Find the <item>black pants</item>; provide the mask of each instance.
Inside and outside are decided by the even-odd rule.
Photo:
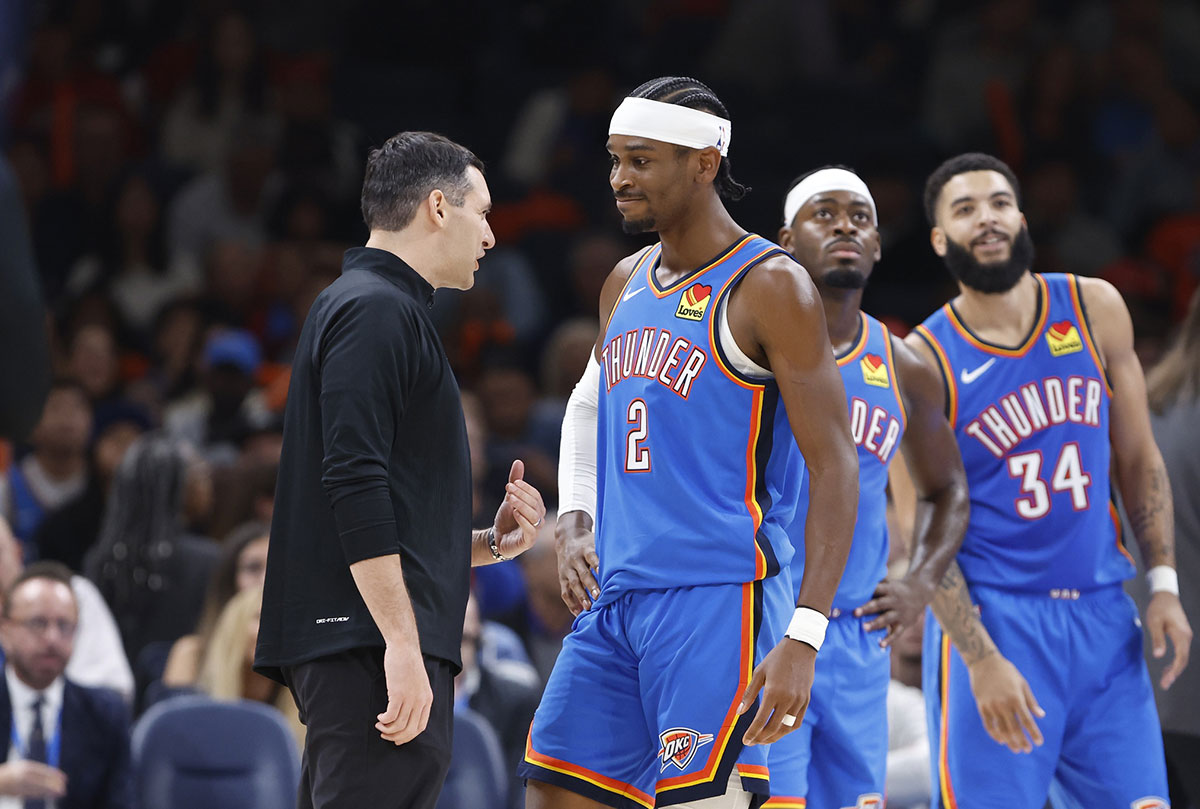
[[[297,809],[433,809],[445,779],[451,757],[453,720],[453,672],[448,661],[430,657],[423,658],[434,696],[427,728],[416,739],[399,746],[383,739],[375,726],[377,715],[386,709],[387,699],[382,647],[355,649],[285,668],[283,672],[307,728]]]
[[[1168,779],[1170,787],[1170,798],[1173,809],[1200,809],[1200,764],[1200,736],[1169,732],[1164,732],[1163,737],[1168,770]]]

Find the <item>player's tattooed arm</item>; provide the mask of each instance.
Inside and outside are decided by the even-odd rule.
[[[935,615],[967,665],[970,684],[983,725],[993,740],[1015,752],[1031,752],[1034,745],[1042,745],[1043,739],[1035,718],[1045,717],[1027,682],[1016,667],[1000,653],[971,601],[966,583],[958,564],[954,562],[950,565],[937,590],[932,605]]]
[[[1170,486],[1165,467],[1160,457],[1152,460],[1143,474],[1139,475],[1128,484],[1132,496],[1126,495],[1127,509],[1130,527],[1136,537],[1146,570],[1161,565],[1175,566],[1173,537],[1166,527],[1173,525],[1173,504]],[[1122,485],[1123,494],[1126,488]]]
[[[1142,368],[1134,350],[1131,318],[1119,292],[1106,281],[1095,278],[1080,278],[1080,294],[1089,315],[1089,323],[1112,390],[1110,410],[1110,431],[1116,478],[1122,499],[1147,569],[1159,566],[1174,566],[1174,522],[1172,494],[1162,458],[1151,431],[1145,383]],[[1160,684],[1164,689],[1170,686],[1187,665],[1193,633],[1178,596],[1168,590],[1153,593],[1144,615],[1143,624],[1150,637],[1154,657],[1166,655],[1168,638],[1174,648],[1174,658],[1163,673]]]
[[[949,636],[968,667],[996,653],[998,649],[980,620],[978,612],[972,603],[967,585],[957,562],[952,562],[939,583],[931,605],[935,615],[943,629]]]

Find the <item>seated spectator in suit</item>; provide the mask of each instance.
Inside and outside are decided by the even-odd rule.
[[[253,671],[252,667],[259,626],[263,587],[259,584],[237,593],[226,605],[219,616],[200,663],[196,685],[199,690],[217,699],[226,700],[250,699],[272,705],[277,708],[292,727],[299,748],[303,745],[305,730],[300,721],[297,707],[289,689],[272,680]]]
[[[200,664],[221,612],[235,594],[264,584],[270,525],[262,522],[248,522],[234,529],[221,545],[220,556],[209,582],[203,611],[195,632],[178,639],[172,646],[162,677],[163,684],[169,688],[192,687],[197,680]]]
[[[128,709],[119,695],[106,689],[82,687],[63,676],[73,650],[79,611],[71,586],[71,571],[55,561],[30,565],[11,585],[4,597],[0,639],[6,654],[5,675],[6,687],[0,695],[0,723],[12,728],[0,774],[0,809],[49,809],[114,809],[131,806],[130,733]]]
[[[70,581],[79,609],[79,619],[74,638],[74,652],[67,666],[66,675],[71,681],[83,686],[104,687],[117,691],[128,701],[132,701],[134,679],[116,623],[102,596],[92,582],[79,574],[72,574]],[[0,517],[0,593],[5,592],[22,573],[23,566],[20,546],[3,517]]]
[[[455,708],[467,707],[479,714],[491,725],[500,742],[508,771],[513,772],[524,754],[529,727],[540,698],[541,685],[536,672],[531,665],[511,660],[502,660],[483,653],[483,623],[474,594],[469,597],[465,616],[461,649],[463,668],[455,680]],[[509,805],[515,809],[524,806],[522,779],[510,778]]]

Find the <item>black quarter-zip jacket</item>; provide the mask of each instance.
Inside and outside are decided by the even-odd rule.
[[[362,247],[346,251],[342,275],[315,299],[301,331],[291,374],[255,664],[257,671],[282,682],[281,668],[356,647],[383,646],[383,639],[355,585],[349,567],[360,560],[399,553],[424,654],[448,660],[459,670],[462,627],[469,585],[471,492],[469,451],[459,389],[429,314],[434,289],[400,258],[384,250]]]

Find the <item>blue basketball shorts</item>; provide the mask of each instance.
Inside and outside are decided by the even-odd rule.
[[[984,728],[971,690],[966,665],[929,612],[923,651],[923,686],[926,698],[935,809],[1042,809],[1050,793],[1056,796],[1056,806],[1081,806],[1090,809],[1165,809],[1169,807],[1161,732],[1152,689],[1144,661],[1142,630],[1135,606],[1118,584],[1091,591],[1053,591],[1049,593],[1021,593],[980,586],[970,587],[983,623],[1001,651],[1021,672],[1047,716],[1036,720],[1045,742],[1028,754],[1016,754],[991,739]]]
[[[890,651],[879,646],[886,630],[866,631],[862,628],[868,619],[856,618],[849,610],[831,619],[816,664],[810,702],[800,728],[771,745],[768,763],[771,775],[772,798],[764,805],[773,809],[867,807],[882,809],[888,746],[887,717],[887,695],[890,676]]]
[[[756,805],[770,792],[766,746],[743,747],[742,738],[757,712],[758,700],[740,717],[736,712],[753,670],[782,637],[794,608],[787,572],[759,582],[627,592],[580,615],[565,641],[531,726],[525,757],[517,769],[520,777],[556,785],[618,809],[674,805],[724,794],[735,765],[744,790],[756,794]]]

